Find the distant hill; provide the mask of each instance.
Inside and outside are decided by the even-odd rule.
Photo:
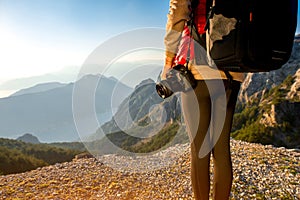
[[[0,174],[6,174],[17,173],[35,169],[38,167],[44,166],[57,163],[70,161],[78,154],[82,152],[82,151],[60,148],[52,146],[45,144],[33,144],[27,143],[20,141],[0,138]]]
[[[35,86],[24,89],[22,89],[18,91],[11,95],[9,96],[16,96],[20,95],[29,94],[35,93],[42,92],[53,89],[65,86],[66,84],[61,83],[57,82],[50,82],[48,83],[43,83],[35,85]]]
[[[32,135],[32,134],[27,133],[17,138],[16,140],[21,141],[26,143],[39,144],[40,142],[37,137]]]
[[[126,150],[130,152],[135,152],[142,153],[155,151],[163,147],[166,147],[172,144],[188,142],[188,137],[185,131],[184,126],[181,120],[181,116],[180,95],[172,95],[169,99],[164,100],[158,96],[155,87],[155,82],[151,79],[146,79],[136,86],[133,92],[122,102],[113,118],[98,129],[96,133],[90,136],[85,143],[87,149],[96,154],[120,153],[120,149]],[[102,137],[105,133],[106,137]]]
[[[86,151],[85,145],[81,142],[57,142],[53,143],[47,143],[48,145],[59,148],[66,149],[74,150],[78,151],[82,151],[82,152]]]
[[[146,137],[141,137],[141,134],[143,134],[139,128],[133,127],[125,131],[120,131],[108,134],[100,140],[96,140],[91,142],[85,142],[85,146],[91,153],[95,155],[116,154],[146,153],[152,153],[168,147],[172,146],[176,144],[183,144],[189,142],[188,136],[185,130],[181,124],[177,122],[168,122],[159,130],[155,130],[158,132],[153,132]]]
[[[49,82],[61,82],[66,83],[73,82],[75,81],[78,74],[78,72],[81,66],[68,66],[54,73],[49,73],[41,75],[34,76],[21,78],[10,80],[7,81],[0,84],[0,90],[19,90],[22,88],[27,88],[34,87],[35,85],[44,83]]]
[[[66,142],[75,141],[79,138],[77,132],[73,117],[73,113],[72,102],[74,83],[69,83],[69,84],[49,90],[22,95],[8,97],[0,99],[0,119],[1,123],[0,130],[0,137],[11,138],[15,138],[24,132],[33,133],[43,142]],[[101,77],[101,87],[97,87],[95,91],[92,91],[95,96],[95,113],[91,113],[92,115],[96,114],[100,124],[111,119],[112,109],[111,101],[115,102],[113,106],[117,107],[130,93],[133,89],[115,80],[98,75],[87,75],[76,81],[76,85],[80,86],[82,91],[90,91],[93,84],[98,83],[98,81]],[[118,88],[117,98],[113,95],[116,84]],[[92,116],[84,116],[88,118]]]
[[[147,137],[159,131],[163,124],[168,122],[172,120],[176,120],[181,114],[181,110],[180,103],[178,99],[178,95],[174,95],[166,100],[164,101],[158,95],[155,88],[155,82],[151,79],[146,79],[136,86],[134,90],[121,104],[118,108],[113,118],[109,121],[104,124],[98,129],[96,133],[90,136],[90,140],[102,138],[101,137],[105,134],[135,129],[135,131],[140,133],[142,137]]]

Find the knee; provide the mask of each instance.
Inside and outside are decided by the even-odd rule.
[[[226,149],[223,149],[222,151],[215,149],[212,150],[213,159],[215,164],[227,165],[227,164],[231,165],[231,158],[230,151]]]

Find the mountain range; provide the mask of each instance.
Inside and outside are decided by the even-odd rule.
[[[117,84],[118,90],[118,98],[114,98],[114,106],[118,106],[130,93],[132,89],[113,78],[109,78],[99,75],[87,75],[73,83],[65,84],[55,83],[51,83],[39,85],[18,92],[11,96],[0,99],[0,122],[1,120],[0,133],[0,137],[14,138],[25,133],[32,133],[36,136],[43,142],[70,141],[78,140],[79,139],[73,117],[72,106],[72,98],[74,86],[75,84],[81,86],[82,91],[86,91],[90,90],[90,85],[98,83],[98,86],[94,92],[96,100],[95,105],[96,116],[101,123],[103,123],[111,118],[113,109],[111,103],[114,90]],[[101,80],[101,87],[99,87],[98,80]]]
[[[264,143],[273,143],[278,146],[297,147],[297,140],[293,144],[287,141],[287,136],[289,141],[299,135],[296,121],[299,117],[298,107],[299,101],[300,69],[300,36],[296,36],[291,59],[280,69],[265,73],[248,73],[240,91],[236,111],[233,136],[248,141],[260,142],[261,135],[252,136],[259,127],[261,134],[266,131],[266,136],[270,136]],[[87,90],[101,78],[101,87],[96,87],[95,98],[95,108],[98,118],[105,115],[102,122],[106,122],[97,129],[86,134],[89,141],[100,140],[106,134],[115,134],[115,137],[119,137],[118,133],[125,132],[148,140],[160,130],[164,129],[175,121],[183,124],[180,107],[180,98],[175,95],[167,101],[162,101],[155,92],[155,81],[148,79],[143,81],[133,89],[123,84],[112,76],[108,78],[100,75],[87,75],[75,82],[82,87],[83,91]],[[72,97],[75,83],[63,84],[57,83],[48,84],[41,84],[18,92],[9,97],[0,99],[0,121],[4,123],[0,128],[0,134],[4,137],[13,137],[26,133],[33,133],[43,142],[72,141],[79,139],[72,114]],[[113,88],[118,84],[118,94],[113,94]],[[294,121],[289,124],[287,119],[291,119]]]
[[[298,121],[300,115],[300,36],[296,36],[293,51],[289,61],[282,68],[270,72],[258,73],[248,73],[245,80],[242,84],[237,103],[236,112],[234,116],[233,131],[232,135],[234,138],[256,143],[269,144],[291,148],[300,148],[300,125]],[[154,143],[160,143],[161,138],[154,141],[154,135],[161,132],[168,134],[173,138],[174,123],[184,128],[184,120],[182,120],[180,105],[180,98],[173,95],[170,99],[163,101],[158,97],[155,91],[154,81],[150,80],[146,80],[137,86],[132,94],[122,102],[113,118],[98,129],[97,133],[93,135],[93,139],[99,139],[105,134],[107,135],[99,141],[97,147],[97,152],[115,153],[118,149],[109,148],[108,142],[124,149],[137,152],[143,151]],[[162,113],[162,109],[167,113],[162,121],[158,121],[163,118],[157,113]],[[187,143],[188,138],[182,137]],[[152,132],[146,128],[151,127]],[[182,131],[177,131],[182,136]],[[165,138],[168,142],[171,138]],[[170,129],[169,133],[165,130]]]
[[[46,91],[57,88],[62,87],[68,85],[64,83],[54,82],[49,82],[47,83],[41,83],[29,88],[22,89],[10,95],[11,96],[17,96],[25,94],[31,94]]]

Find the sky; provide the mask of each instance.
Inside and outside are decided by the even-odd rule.
[[[103,42],[115,35],[138,28],[151,27],[164,28],[169,7],[169,0],[60,0],[0,0],[0,85],[6,81],[20,78],[36,76],[51,73],[55,73],[67,69],[78,69],[90,53]],[[0,98],[12,91],[0,91]],[[298,25],[300,21],[300,11],[298,11]],[[296,33],[300,33],[299,25]]]
[[[0,84],[9,80],[18,78],[35,76],[50,73],[54,73],[67,67],[69,70],[71,66],[77,67],[80,66],[91,52],[104,41],[114,36],[123,32],[145,27],[153,27],[164,28],[165,26],[168,9],[169,0],[153,0],[149,1],[141,0],[0,0]]]

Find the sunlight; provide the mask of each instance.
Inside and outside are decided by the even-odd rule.
[[[2,72],[0,75],[0,81],[16,78],[23,77],[27,77],[34,76],[57,71],[61,69],[66,66],[74,64],[80,65],[84,58],[83,55],[78,52],[76,52],[69,47],[65,47],[64,45],[58,46],[55,44],[49,44],[50,42],[28,40],[19,35],[19,34],[9,30],[10,29],[0,24],[0,53],[1,57],[0,64],[0,69]]]

